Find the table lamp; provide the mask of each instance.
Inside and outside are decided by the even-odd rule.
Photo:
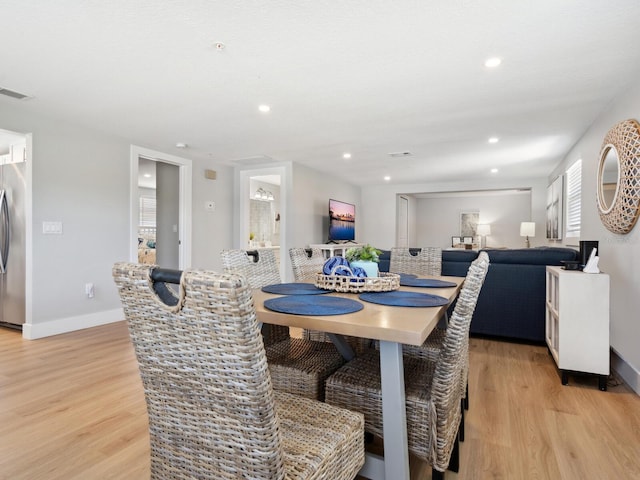
[[[535,222],[521,222],[520,229],[520,236],[522,236],[526,237],[526,248],[530,248],[530,244],[529,237],[534,237],[535,235]]]
[[[480,247],[485,249],[486,245],[486,236],[491,235],[491,229],[489,224],[479,224],[478,223],[476,232],[481,238]]]

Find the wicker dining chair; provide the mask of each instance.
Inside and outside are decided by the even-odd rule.
[[[261,480],[326,478],[352,480],[364,463],[363,422],[361,415],[316,401],[273,390],[250,288],[243,276],[192,270],[181,273],[179,300],[175,306],[165,305],[153,289],[152,266],[117,262],[113,268],[113,276],[121,298],[144,389],[149,421],[151,461],[151,479],[208,480],[248,478]]]
[[[390,258],[389,271],[393,273],[402,273],[419,275],[424,276],[440,276],[442,269],[442,249],[438,247],[422,247],[415,255],[411,253],[410,249],[406,247],[392,247],[390,254]]]
[[[426,358],[432,361],[436,361],[440,354],[444,340],[446,330],[442,328],[436,327],[421,346],[403,345],[403,353],[407,355]],[[467,341],[465,353],[465,359],[466,359],[462,373],[461,384],[463,403],[465,409],[469,409],[468,373],[469,369],[468,350],[468,341]],[[474,310],[479,293],[478,289],[475,299],[460,306],[462,308]],[[483,251],[479,255],[476,261],[481,261],[489,263],[489,257],[487,253]],[[464,439],[464,429],[461,438]],[[464,419],[463,420],[463,428],[464,428]]]
[[[410,452],[432,465],[432,479],[442,479],[447,468],[457,472],[459,465],[459,432],[462,416],[460,381],[468,348],[469,329],[474,307],[488,268],[488,257],[482,256],[472,263],[445,333],[444,341],[437,361],[411,356],[404,356],[404,367],[408,445]],[[373,350],[352,360],[327,379],[326,396],[327,403],[365,414],[365,431],[383,438],[382,411],[382,397],[380,377],[380,359],[378,350]]]
[[[300,247],[294,247],[289,249],[289,253],[292,265],[294,276],[296,282],[315,283],[317,274],[322,272],[323,267],[326,260],[320,249],[308,249]],[[359,354],[371,347],[372,341],[369,339],[351,336],[344,336],[345,340],[351,347],[355,354]],[[303,329],[302,334],[303,338],[310,340],[327,342],[331,341],[329,337],[325,332]]]
[[[396,273],[406,273],[425,276],[440,276],[442,269],[442,249],[437,247],[423,247],[414,256],[408,248],[400,247],[395,247],[391,249],[390,267],[390,271]],[[439,354],[444,339],[445,327],[438,325],[431,333],[422,346],[405,346],[403,352],[418,356],[426,356],[435,361]],[[465,409],[469,407],[468,393],[468,389],[465,381],[463,398]],[[465,380],[468,375],[468,365],[464,373]]]
[[[408,247],[392,247],[390,255],[390,263],[389,272],[411,274],[422,276],[440,276],[442,269],[442,249],[438,247],[423,247],[413,255]],[[416,349],[422,349],[422,352],[418,352],[419,356],[428,355],[433,360],[437,359],[440,347],[444,338],[445,329],[441,326],[437,326],[425,341],[421,347],[413,347]]]
[[[221,260],[225,272],[235,271],[245,275],[252,289],[256,289],[268,285],[281,283],[278,262],[274,253],[271,249],[261,250],[254,250],[259,257],[254,260],[253,256],[249,255],[246,250],[236,249],[234,250],[223,250],[221,253]],[[289,338],[289,327],[270,324],[263,324],[262,331],[264,338],[265,346],[283,341]]]
[[[265,346],[272,383],[275,389],[317,400],[323,400],[325,382],[327,377],[345,363],[344,358],[332,343],[301,338],[291,338],[288,328],[285,336],[277,334],[279,340],[265,342]],[[281,283],[278,264],[273,251],[269,249],[258,250],[258,258],[254,261],[245,250],[223,250],[220,254],[225,272],[235,272],[244,276],[251,288],[257,289],[268,285]]]
[[[317,248],[311,248],[296,247],[288,249],[296,282],[302,282],[315,283],[317,274],[322,273],[324,264],[326,260],[321,250]]]

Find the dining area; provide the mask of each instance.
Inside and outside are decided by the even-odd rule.
[[[32,480],[185,478],[173,472],[169,475],[151,474],[151,464],[162,455],[152,444],[158,428],[151,426],[144,388],[128,325],[123,316],[121,321],[33,341],[24,341],[18,333],[8,328],[0,331],[0,355],[3,359],[1,407],[0,477],[15,480]],[[636,478],[640,469],[637,453],[640,397],[623,382],[609,383],[606,394],[595,388],[591,378],[577,377],[571,386],[561,386],[555,364],[544,345],[511,342],[472,335],[469,340],[469,376],[470,408],[464,411],[465,440],[460,444],[459,472],[446,471],[448,480],[482,480],[488,478],[531,478],[572,480],[578,478]],[[186,478],[263,478],[247,470],[221,475],[216,455],[209,453],[207,469],[201,476],[187,473]],[[409,452],[410,480],[427,480],[433,477],[432,464]],[[365,441],[356,446],[357,452],[384,454],[389,441],[365,433]],[[291,329],[291,337],[320,339],[322,332]],[[188,407],[182,402],[177,408],[166,403],[162,417],[168,418]],[[316,469],[296,475],[305,478],[320,478],[326,470]],[[233,447],[242,452],[240,445],[249,446],[232,429]],[[319,438],[321,430],[308,425],[304,437]],[[241,398],[242,392],[239,382],[232,381],[233,399]],[[278,413],[279,437],[286,433],[279,424],[292,422]],[[298,442],[300,455],[311,450],[306,442]],[[208,327],[197,336],[207,339],[214,329]],[[253,403],[266,411],[265,396]],[[199,350],[194,344],[183,344],[185,352]],[[356,351],[358,344],[352,338],[344,336]],[[251,376],[249,392],[258,390]],[[180,428],[179,435],[191,434],[191,429]],[[211,384],[209,395],[219,394]],[[358,462],[371,461],[356,454]],[[268,478],[285,478],[281,472]],[[438,326],[429,337],[441,333]],[[175,440],[180,448],[181,437],[176,434]],[[150,284],[144,275],[139,282]],[[415,350],[427,351],[424,344]],[[201,383],[212,383],[207,376]],[[185,388],[185,395],[193,389]]]
[[[469,326],[478,295],[489,264],[485,254],[472,264],[466,278],[433,275],[433,270],[388,273],[376,279],[344,282],[334,289],[327,289],[318,253],[303,248],[290,250],[295,282],[283,283],[268,249],[257,254],[241,250],[220,252],[225,273],[190,270],[170,273],[140,265],[119,263],[113,269],[139,365],[149,414],[152,478],[335,478],[410,479],[409,453],[432,465],[432,478],[444,478],[446,469],[459,470],[459,441],[464,439],[464,413],[467,391]],[[177,282],[179,287],[167,304],[159,300],[156,283]],[[376,437],[383,445],[383,454],[368,448]],[[265,443],[255,446],[256,428]]]

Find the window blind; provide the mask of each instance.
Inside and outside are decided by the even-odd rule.
[[[144,227],[156,227],[156,198],[152,197],[144,196],[140,196],[140,209],[139,226]]]
[[[566,171],[567,185],[567,193],[566,230],[566,237],[580,237],[581,221],[581,159],[573,163],[570,168]]]

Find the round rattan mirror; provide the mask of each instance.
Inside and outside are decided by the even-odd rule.
[[[619,190],[620,180],[620,164],[617,152],[613,145],[608,145],[604,148],[600,161],[599,170],[599,180],[597,192],[600,211],[607,213],[613,208]]]
[[[631,119],[620,122],[610,129],[605,137],[600,152],[597,183],[597,198],[598,208],[601,220],[605,227],[614,233],[625,234],[631,231],[638,218],[640,199],[640,126],[636,120]]]

